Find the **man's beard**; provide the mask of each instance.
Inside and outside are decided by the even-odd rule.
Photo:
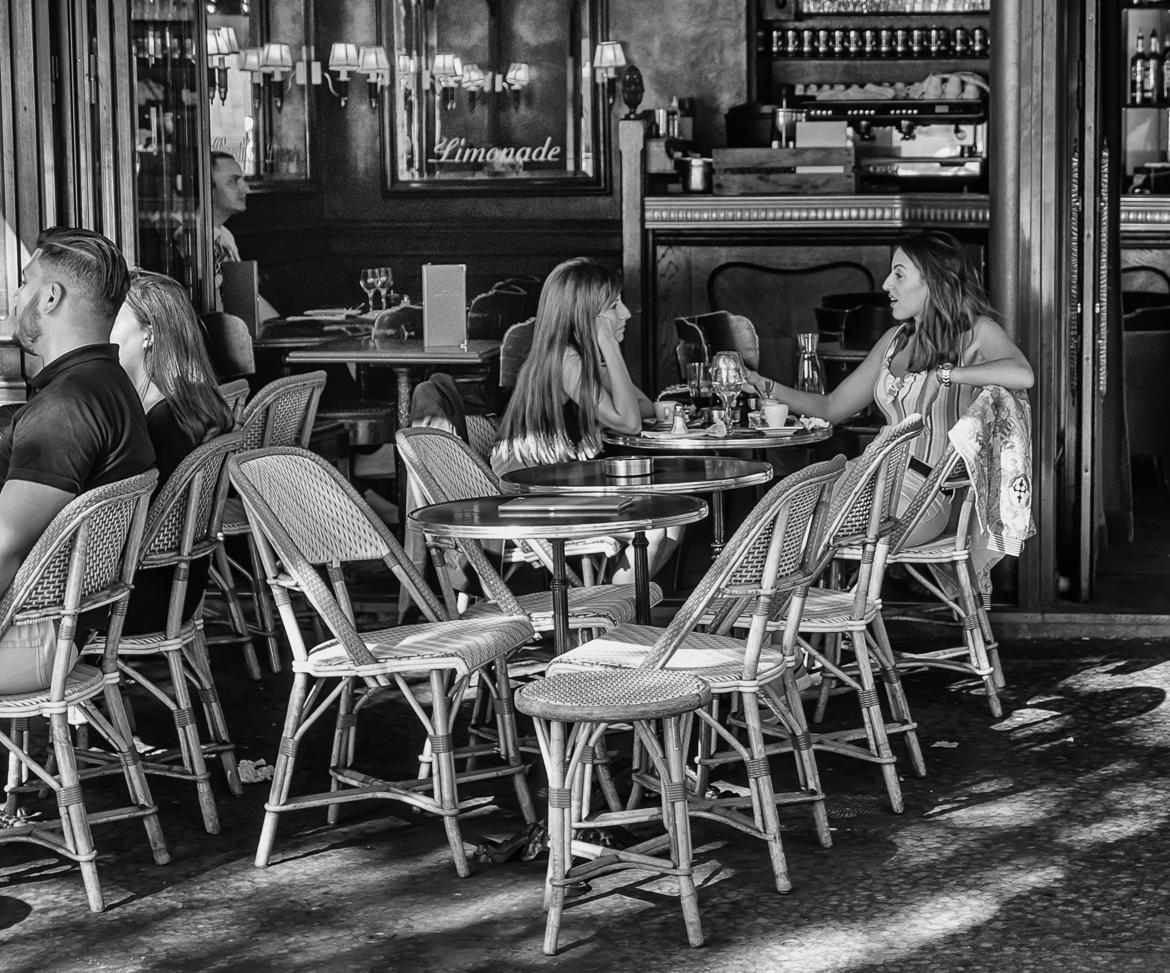
[[[20,309],[17,315],[15,325],[15,340],[24,351],[34,354],[38,354],[37,347],[42,337],[41,320],[41,315],[35,298]]]

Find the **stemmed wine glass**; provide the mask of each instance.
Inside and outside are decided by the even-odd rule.
[[[393,275],[390,267],[379,267],[375,269],[375,285],[381,299],[381,304],[384,311],[387,307],[387,294],[393,280]]]
[[[731,351],[723,351],[715,354],[711,360],[710,370],[712,391],[719,396],[722,402],[725,417],[729,416],[732,404],[746,379],[743,362],[739,353]]]
[[[372,299],[375,290],[377,290],[378,268],[365,268],[361,270],[359,278],[359,284],[367,296],[366,306],[368,311],[373,311]]]

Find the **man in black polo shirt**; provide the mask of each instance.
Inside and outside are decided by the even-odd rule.
[[[25,351],[41,356],[43,368],[30,383],[28,403],[15,414],[10,432],[0,444],[0,593],[8,588],[25,557],[59,511],[82,492],[144,472],[156,463],[139,397],[119,363],[116,346],[108,343],[113,322],[130,285],[125,260],[113,242],[91,230],[58,227],[43,232],[13,299],[17,340]],[[0,692],[22,692],[46,687],[51,675],[54,635],[49,624],[10,627],[0,638]]]

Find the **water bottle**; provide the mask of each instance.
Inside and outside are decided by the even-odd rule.
[[[797,390],[817,394],[826,394],[827,389],[823,366],[817,353],[819,335],[815,332],[797,334],[799,358],[797,366]]]

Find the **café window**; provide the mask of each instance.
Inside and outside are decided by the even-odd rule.
[[[387,190],[411,192],[542,193],[607,191],[609,183],[609,131],[606,89],[592,63],[594,49],[606,32],[604,0],[395,0],[380,6],[389,61],[382,111]]]

